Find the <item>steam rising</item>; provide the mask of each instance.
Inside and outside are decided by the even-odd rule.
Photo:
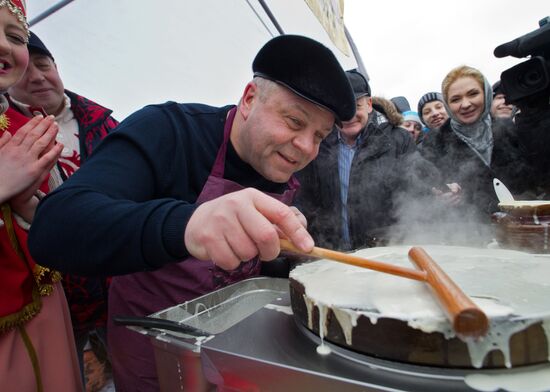
[[[493,229],[490,218],[491,212],[497,209],[497,202],[489,178],[479,180],[487,182],[479,189],[467,189],[463,180],[475,170],[474,164],[468,161],[456,163],[456,172],[442,181],[448,183],[458,183],[463,187],[459,193],[461,200],[458,205],[451,205],[444,197],[435,195],[430,189],[436,188],[445,193],[450,192],[447,186],[433,186],[436,176],[432,173],[428,173],[420,166],[425,164],[418,161],[409,167],[406,179],[409,185],[405,191],[393,193],[394,218],[396,222],[388,233],[388,245],[411,244],[421,245],[432,244],[483,247],[487,246],[493,239]],[[422,159],[416,155],[415,160]]]

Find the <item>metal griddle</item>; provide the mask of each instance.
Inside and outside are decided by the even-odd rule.
[[[320,342],[319,338],[295,321],[293,316],[265,306],[271,304],[277,307],[290,307],[287,279],[265,278],[255,278],[246,280],[196,299],[156,313],[150,316],[158,319],[175,321],[207,332],[213,335],[203,339],[172,331],[139,327],[129,327],[139,332],[149,335],[154,348],[161,390],[209,390],[232,391],[242,390],[253,391],[349,391],[476,391],[465,383],[466,374],[501,374],[507,370],[476,370],[444,369],[406,364],[379,359],[354,352],[329,343],[332,353],[326,356],[317,354],[316,349]]]

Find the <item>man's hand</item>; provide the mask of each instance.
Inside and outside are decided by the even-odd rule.
[[[314,244],[313,240],[305,228],[301,216],[296,210],[255,189],[249,188],[225,195],[200,205],[194,212],[189,221],[184,236],[185,244],[190,254],[201,260],[211,260],[222,269],[231,270],[237,268],[241,262],[251,259],[259,254],[260,260],[272,260],[280,254],[279,232],[305,252],[310,252]]]

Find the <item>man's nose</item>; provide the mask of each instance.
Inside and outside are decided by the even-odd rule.
[[[314,152],[316,148],[316,144],[314,135],[307,134],[303,134],[297,135],[293,140],[293,144],[301,151],[306,155],[310,155]]]
[[[32,82],[36,83],[41,82],[45,79],[43,73],[36,68],[37,67],[29,66],[27,70],[28,77],[30,82]]]

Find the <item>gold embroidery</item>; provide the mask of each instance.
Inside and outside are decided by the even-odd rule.
[[[61,280],[62,276],[58,271],[50,270],[49,268],[40,266],[41,265],[36,264],[34,270],[34,274],[35,280],[38,286],[40,296],[46,296],[51,294],[54,288],[53,284]]]
[[[27,35],[27,42],[24,43],[28,43],[28,39],[30,36],[29,29],[25,14],[24,14],[22,10],[9,0],[0,0],[0,8],[6,5],[10,12],[14,14],[18,21],[22,24],[25,31]]]
[[[10,124],[10,120],[9,119],[5,114],[1,114],[3,115],[0,115],[0,131],[4,132],[5,131],[9,128]]]
[[[0,333],[4,332],[12,328],[23,324],[34,317],[41,309],[41,303],[40,296],[46,296],[51,294],[54,289],[54,283],[59,282],[62,276],[59,272],[35,264],[34,271],[32,271],[35,282],[32,291],[32,301],[17,312],[0,318]],[[2,215],[11,245],[18,255],[23,263],[24,263],[30,268],[30,266],[16,236],[12,219],[12,212],[8,202],[1,205]]]
[[[37,392],[43,392],[44,388],[43,387],[39,361],[36,351],[28,334],[23,325],[18,328],[23,341],[27,350],[27,352],[31,361],[35,377],[37,388]]]
[[[23,325],[37,315],[41,311],[42,305],[41,298],[35,285],[32,290],[32,301],[24,306],[23,308],[16,312],[5,316],[0,318],[0,335],[16,327]]]

